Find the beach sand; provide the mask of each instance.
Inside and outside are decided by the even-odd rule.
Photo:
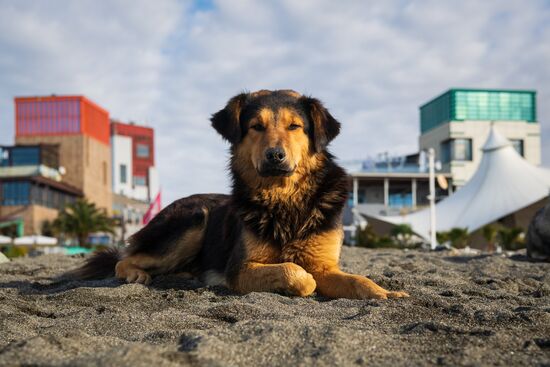
[[[528,263],[523,256],[454,255],[448,251],[433,253],[419,251],[373,250],[345,247],[341,263],[344,270],[366,275],[389,289],[409,291],[411,298],[394,300],[329,300],[317,296],[300,298],[264,293],[235,295],[220,287],[203,287],[199,282],[171,276],[156,277],[151,287],[124,284],[117,280],[51,282],[48,278],[80,264],[83,258],[51,255],[17,260],[0,265],[0,365],[137,366],[321,366],[499,365],[550,366],[550,263]]]

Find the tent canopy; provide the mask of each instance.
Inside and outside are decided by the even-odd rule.
[[[12,243],[12,239],[9,237],[0,235],[0,244],[10,244]]]
[[[500,134],[493,125],[486,141],[482,149],[483,155],[477,171],[467,183],[453,194],[436,204],[436,231],[447,231],[453,228],[466,228],[472,232],[486,225],[548,197],[550,190],[550,171],[533,165],[526,161],[513,147],[510,141]],[[389,223],[397,224],[408,223],[416,234],[429,240],[430,228],[430,213],[428,208],[403,216],[373,216],[378,220]]]

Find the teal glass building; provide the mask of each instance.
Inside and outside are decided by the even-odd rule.
[[[537,123],[536,108],[536,92],[528,90],[491,90],[469,89],[451,89],[420,107],[420,126],[422,134],[444,123],[452,121],[481,120],[488,121],[524,121],[532,123]]]

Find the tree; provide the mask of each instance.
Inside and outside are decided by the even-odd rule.
[[[56,232],[76,238],[80,246],[85,247],[87,244],[87,239],[90,233],[99,232],[114,234],[115,221],[106,214],[105,210],[97,208],[94,203],[90,203],[85,199],[80,199],[75,202],[66,206],[59,214],[53,225]]]

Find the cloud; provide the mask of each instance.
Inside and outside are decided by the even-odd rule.
[[[289,0],[280,2],[224,1],[209,3],[151,2],[143,1],[52,3],[38,2],[4,3],[0,15],[0,112],[2,127],[11,136],[0,138],[5,144],[11,141],[13,117],[11,97],[16,94],[73,93],[85,94],[110,110],[114,117],[150,123],[156,128],[158,164],[166,201],[196,192],[229,191],[226,171],[227,147],[209,126],[208,116],[224,106],[228,98],[244,89],[291,88],[321,98],[345,127],[333,145],[333,151],[343,159],[361,158],[383,151],[406,153],[416,151],[419,128],[418,106],[450,87],[511,88],[538,89],[539,113],[544,140],[550,141],[550,109],[544,101],[550,100],[550,49],[550,10],[544,1],[460,2],[428,1],[349,2]],[[546,164],[550,164],[550,150],[543,151]]]

